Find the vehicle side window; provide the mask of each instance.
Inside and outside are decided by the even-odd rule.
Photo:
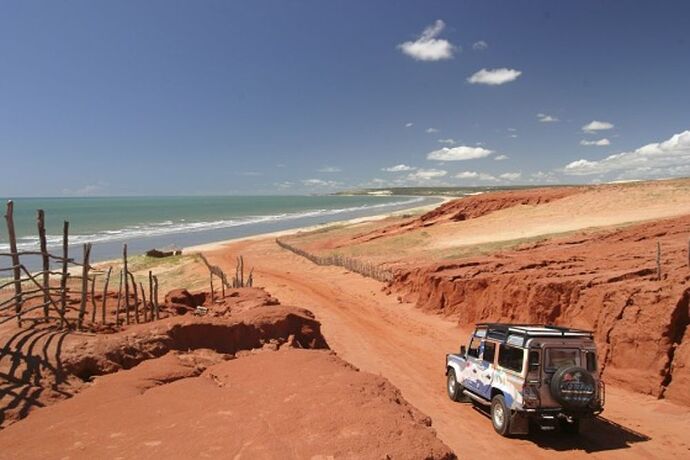
[[[493,363],[494,361],[496,346],[496,344],[492,342],[484,342],[483,360],[489,363]]]
[[[481,339],[477,338],[478,337],[473,337],[471,341],[467,351],[467,355],[476,358],[478,358],[480,353],[480,349]]]
[[[505,345],[501,345],[499,352],[498,363],[500,367],[517,372],[522,372],[524,351],[523,349]]]

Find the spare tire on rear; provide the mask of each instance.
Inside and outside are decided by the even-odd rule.
[[[583,368],[575,366],[559,368],[554,374],[551,381],[550,387],[552,395],[556,401],[560,403],[563,407],[573,409],[584,409],[591,405],[596,395],[596,383],[592,374]]]

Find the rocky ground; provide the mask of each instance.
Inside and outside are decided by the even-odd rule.
[[[318,321],[308,310],[282,305],[261,289],[246,288],[228,291],[226,299],[211,303],[208,293],[171,292],[166,298],[165,318],[148,323],[130,325],[117,332],[81,334],[56,332],[48,328],[19,330],[8,322],[0,332],[5,342],[0,364],[5,380],[1,386],[3,426],[0,436],[0,458],[100,458],[104,457],[139,458],[143,457],[326,458],[338,457],[407,458],[455,458],[452,452],[436,436],[430,419],[405,401],[398,390],[383,378],[356,369],[329,350]],[[209,309],[203,317],[190,312],[201,303]]]

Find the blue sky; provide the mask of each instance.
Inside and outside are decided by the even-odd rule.
[[[0,196],[318,193],[363,186],[424,185],[497,185],[543,183],[583,183],[690,175],[690,2],[529,1],[430,1],[408,2],[334,1],[268,1],[186,2],[0,1]]]

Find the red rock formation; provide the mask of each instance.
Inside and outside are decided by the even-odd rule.
[[[453,316],[464,324],[483,321],[537,322],[594,329],[605,379],[638,391],[690,405],[689,383],[690,345],[688,302],[690,295],[690,268],[688,264],[688,244],[690,216],[668,220],[638,225],[618,230],[553,240],[486,257],[464,259],[399,272],[392,286],[415,300],[420,308]],[[661,279],[657,279],[656,259],[657,241],[661,246]]]

